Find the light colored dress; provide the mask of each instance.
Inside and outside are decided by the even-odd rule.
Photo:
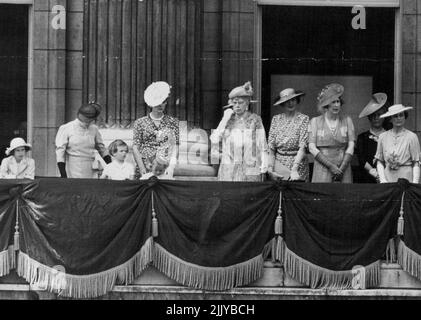
[[[142,180],[147,180],[156,175],[152,172],[150,172],[145,174],[139,179]],[[174,178],[164,173],[165,174],[159,175],[161,176],[156,176],[158,179],[167,180],[174,180]]]
[[[355,130],[351,119],[347,116],[340,116],[339,118],[338,125],[333,133],[325,121],[325,115],[322,115],[311,120],[309,130],[309,143],[314,143],[323,155],[331,162],[339,167],[341,164],[348,146],[349,142],[355,141]],[[313,183],[329,183],[333,182],[333,175],[327,168],[317,161],[315,159],[314,164],[312,180]],[[343,174],[342,183],[352,183],[352,172],[350,164]]]
[[[390,130],[381,134],[379,138],[377,150],[375,157],[376,161],[381,161],[385,167],[385,174],[387,182],[395,182],[400,178],[404,178],[411,182],[413,181],[413,162],[420,162],[420,146],[418,138],[416,134],[404,128],[401,132],[396,135]]]
[[[262,122],[261,117],[255,114],[246,111],[242,117],[238,118],[233,114],[227,124],[225,130],[221,133],[222,143],[222,153],[218,176],[218,181],[261,181],[261,173],[263,173],[265,164],[265,155],[268,149],[265,132]]]
[[[130,163],[126,162],[120,163],[116,161],[110,162],[112,163],[107,164],[103,171],[102,176],[112,180],[129,180],[133,178],[135,174],[135,170],[134,166]]]
[[[17,163],[17,162],[14,156],[10,156],[4,159],[3,158],[0,168],[0,179],[34,179],[35,175],[35,162],[32,158],[24,157],[21,162]]]
[[[135,121],[133,132],[133,145],[137,146],[142,157],[143,162],[147,172],[150,172],[152,168],[152,164],[158,152],[163,156],[170,159],[172,155],[174,144],[179,144],[179,120],[165,114],[158,127],[154,122],[149,115]],[[136,178],[140,178],[140,174],[138,166],[136,166]]]
[[[70,178],[97,178],[97,172],[92,168],[95,157],[94,151],[97,150],[102,157],[107,154],[102,138],[97,126],[93,124],[87,126],[77,118],[75,120],[61,126],[60,127],[56,136],[56,154],[57,162],[65,162],[67,175]]]
[[[275,152],[275,163],[274,170],[276,173],[277,162],[285,166],[291,171],[294,163],[294,162],[299,150],[302,146],[307,147],[308,141],[308,137],[309,117],[301,113],[297,113],[293,119],[287,119],[284,113],[282,113],[273,117],[269,133],[268,142],[269,147]],[[309,166],[307,157],[305,157],[298,168],[298,173],[302,179],[308,181],[309,179]]]

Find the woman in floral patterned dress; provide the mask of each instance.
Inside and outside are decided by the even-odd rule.
[[[133,153],[137,165],[136,170],[136,178],[138,179],[145,173],[151,172],[154,159],[158,156],[167,159],[170,164],[166,173],[171,179],[177,160],[177,146],[179,143],[179,123],[177,119],[164,114],[170,92],[170,86],[165,82],[154,82],[146,90],[144,94],[145,102],[153,109],[148,115],[137,120],[134,125],[133,140]]]
[[[296,107],[300,102],[300,98],[305,94],[289,88],[280,92],[280,98],[276,101],[274,105],[278,105],[284,107],[284,113],[277,115],[273,117],[269,133],[268,144],[270,149],[270,153],[268,169],[269,176],[273,179],[284,179],[288,178],[282,172],[281,167],[283,166],[290,170],[290,180],[309,180],[309,167],[306,155],[308,140],[308,135],[309,117],[297,111]]]
[[[387,131],[380,135],[376,154],[375,158],[377,163],[377,170],[379,175],[380,183],[385,183],[396,182],[399,178],[403,178],[413,183],[419,183],[420,175],[420,146],[418,138],[416,134],[408,130],[404,127],[405,121],[408,116],[408,111],[413,107],[405,107],[401,104],[391,106],[386,113],[381,116],[382,118],[391,117],[393,126],[391,130]]]
[[[218,173],[218,181],[263,181],[263,175],[267,170],[267,159],[268,153],[265,132],[262,122],[261,117],[249,111],[248,110],[253,92],[250,82],[243,85],[232,90],[229,95],[229,104],[232,108],[227,108],[224,113],[224,117],[218,127],[212,134],[211,139],[212,143],[217,143],[222,140],[222,148],[221,161]]]

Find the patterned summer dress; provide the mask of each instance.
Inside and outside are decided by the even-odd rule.
[[[177,119],[167,115],[164,115],[158,127],[156,125],[149,115],[136,120],[134,125],[133,134],[133,145],[137,146],[142,156],[143,162],[148,173],[151,172],[152,164],[158,152],[162,152],[162,155],[170,159],[174,143],[178,145],[179,143],[179,122]],[[138,166],[136,166],[136,178],[139,179],[141,175]]]
[[[308,141],[308,137],[309,117],[301,113],[297,113],[293,119],[287,119],[284,113],[282,113],[273,117],[270,129],[268,141],[268,145],[275,153],[275,172],[277,161],[291,170],[294,163],[295,158],[298,153],[299,149],[303,146],[307,147]],[[307,157],[305,156],[298,169],[298,173],[302,179],[308,181],[309,179],[309,166]]]

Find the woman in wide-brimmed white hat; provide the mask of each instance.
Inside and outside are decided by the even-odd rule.
[[[408,111],[414,109],[409,106],[404,106],[400,104],[389,107],[388,112],[382,115],[381,118],[391,117],[391,121],[393,125],[392,129],[380,135],[377,150],[375,157],[380,183],[396,182],[400,178],[404,178],[414,183],[419,183],[420,175],[420,145],[417,135],[404,127],[405,122],[409,115]]]
[[[309,180],[309,167],[306,155],[308,140],[308,135],[309,117],[299,112],[296,107],[301,103],[301,99],[305,93],[289,88],[281,91],[274,105],[282,107],[283,113],[274,116],[272,120],[268,139],[268,143],[270,150],[268,169],[269,176],[273,179],[285,179],[289,178],[292,180]]]
[[[169,165],[166,172],[169,178],[172,178],[173,173],[177,160],[177,147],[179,143],[179,120],[165,114],[166,108],[170,94],[171,88],[169,84],[163,81],[155,82],[148,86],[144,93],[144,99],[146,104],[151,108],[151,112],[147,115],[135,121],[133,132],[133,153],[137,165],[136,172],[136,178],[138,179],[145,174],[151,172],[153,163],[158,153],[169,159]]]
[[[35,173],[35,163],[33,159],[27,156],[27,152],[31,149],[31,145],[26,143],[23,138],[15,138],[10,141],[10,146],[5,152],[8,157],[2,160],[0,168],[0,179],[34,179]]]
[[[353,156],[355,144],[355,132],[353,123],[350,117],[344,115],[342,110],[343,104],[342,96],[344,92],[344,86],[334,83],[326,86],[319,94],[317,108],[322,115],[311,120],[310,124],[309,149],[315,158],[313,171],[312,182],[321,183],[333,182],[352,183],[351,161]]]
[[[370,129],[360,134],[357,139],[356,152],[358,157],[360,172],[359,183],[374,183],[378,182],[379,178],[374,159],[376,153],[379,137],[385,130],[385,125],[384,118],[380,117],[387,112],[386,104],[387,102],[387,95],[384,93],[375,93],[369,102],[361,112],[359,118],[367,117],[370,123]]]
[[[218,175],[218,180],[223,181],[261,181],[264,175],[267,171],[267,163],[268,151],[265,132],[260,115],[250,112],[249,108],[253,94],[253,89],[249,81],[242,86],[234,88],[229,94],[229,104],[225,109],[223,118],[211,137],[212,143],[217,143],[222,139],[222,147],[221,160]]]

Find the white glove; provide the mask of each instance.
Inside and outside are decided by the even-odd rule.
[[[222,120],[228,121],[231,117],[233,113],[233,109],[231,108],[229,108],[225,110],[224,113]]]
[[[293,170],[291,172],[290,179],[294,181],[295,180],[300,180],[301,178],[298,172],[299,171]]]
[[[369,174],[372,176],[377,179],[378,177],[378,173],[376,169],[374,168],[373,168],[369,170]]]

